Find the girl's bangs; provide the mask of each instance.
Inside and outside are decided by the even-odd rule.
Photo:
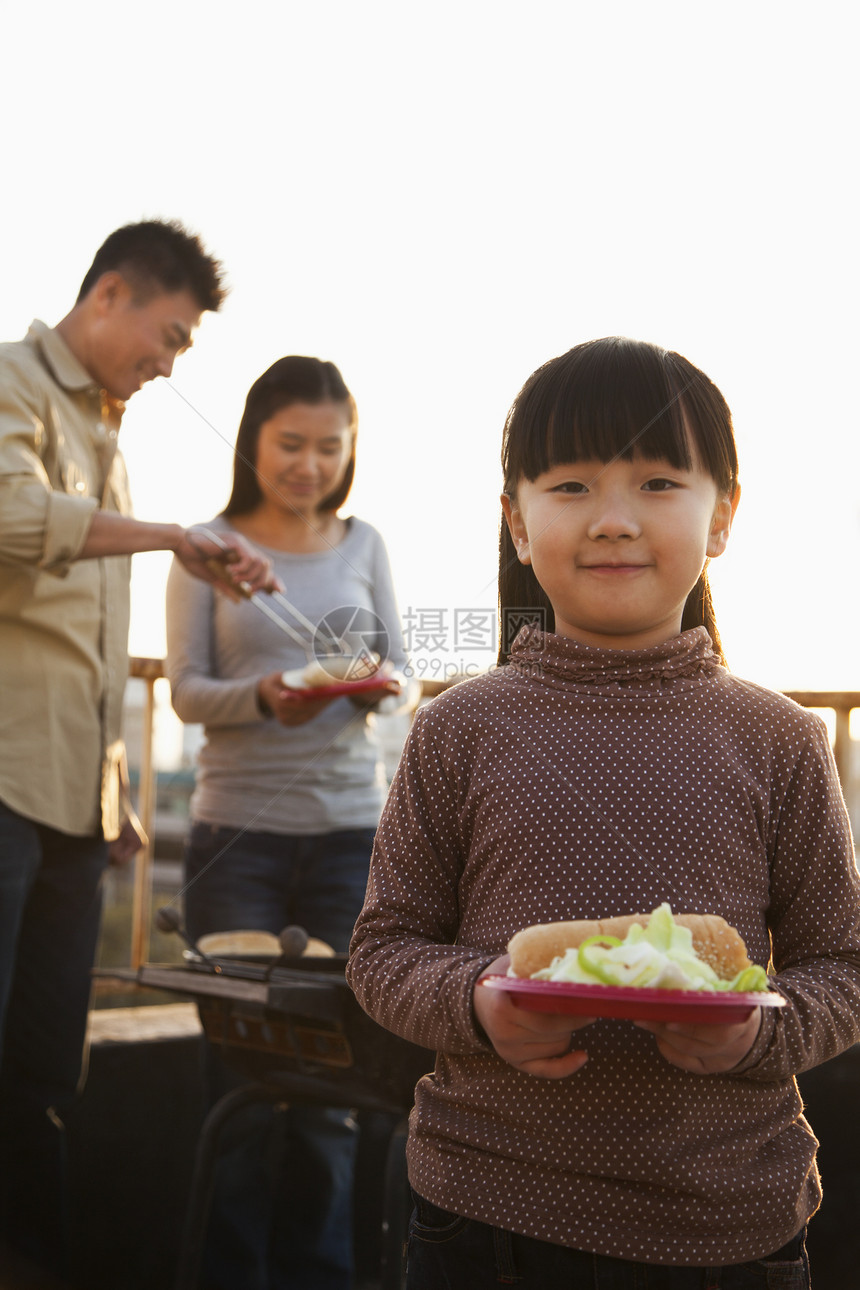
[[[580,460],[607,462],[617,459],[630,460],[637,454],[650,459],[665,459],[678,469],[692,469],[693,459],[682,403],[685,386],[674,388],[659,349],[613,338],[583,345],[539,369],[526,384],[511,411],[506,429],[503,457],[506,484],[513,486],[521,476],[531,481],[554,466]]]

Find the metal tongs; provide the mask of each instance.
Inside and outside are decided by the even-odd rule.
[[[252,591],[248,583],[235,583],[236,590],[302,648],[309,664],[319,661],[319,650],[314,648],[317,643],[323,645],[326,654],[354,658],[358,666],[370,664],[373,657],[365,650],[361,656],[356,656],[355,651],[346,640],[320,628],[312,622],[283,594],[274,590],[264,593]],[[218,534],[203,526],[194,526],[193,530],[225,551],[231,550]],[[272,600],[293,617],[304,630],[304,634],[274,610]],[[221,577],[230,564],[213,557],[206,562]]]

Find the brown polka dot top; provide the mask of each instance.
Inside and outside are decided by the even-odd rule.
[[[860,1038],[860,891],[849,826],[826,733],[820,719],[781,696],[733,676],[716,661],[705,629],[694,629],[650,650],[608,652],[528,628],[519,635],[510,666],[450,689],[417,715],[379,826],[365,906],[356,927],[348,976],[362,1006],[386,1028],[437,1051],[435,1071],[418,1083],[409,1139],[410,1182],[419,1193],[444,1209],[561,1245],[633,1260],[686,1267],[744,1262],[776,1250],[794,1235],[820,1201],[814,1139],[805,1121],[793,1075],[833,1056]],[[759,1037],[744,1062],[728,1075],[694,1075],[666,1063],[650,1035],[626,1021],[599,1020],[576,1035],[590,1057],[582,1071],[556,1082],[521,1073],[501,1060],[476,1029],[470,1001],[475,980],[519,928],[535,923],[651,910],[664,900],[678,912],[719,913],[741,932],[753,960],[767,966],[789,1006],[765,1011]]]

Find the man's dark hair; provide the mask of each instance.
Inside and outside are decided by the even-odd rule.
[[[222,283],[222,265],[205,251],[198,236],[185,230],[179,222],[152,220],[124,226],[111,233],[98,251],[82,283],[76,304],[85,297],[104,273],[116,270],[132,287],[137,298],[144,300],[161,291],[172,293],[188,289],[203,311],[217,311],[227,293]]]

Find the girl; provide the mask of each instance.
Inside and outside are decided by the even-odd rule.
[[[364,895],[372,840],[385,789],[381,754],[365,695],[300,700],[282,684],[281,673],[305,666],[305,653],[246,601],[229,603],[173,565],[167,598],[168,668],[174,709],[184,721],[204,724],[206,741],[199,758],[186,863],[186,919],[191,936],[242,928],[277,933],[294,922],[343,953]],[[290,598],[310,620],[339,636],[358,631],[355,645],[374,649],[399,669],[406,663],[387,555],[381,537],[367,522],[338,515],[349,493],[355,466],[357,407],[335,364],[292,355],[275,362],[250,388],[237,439],[232,493],[225,511],[208,526],[220,534],[249,534],[269,555]],[[274,1205],[260,1182],[272,1127],[258,1107],[258,1135],[241,1134],[221,1172],[206,1253],[205,1290],[264,1290],[285,1284],[298,1290],[350,1290],[352,1262],[351,1221],[354,1124],[346,1111],[296,1108],[281,1118],[287,1142],[276,1172],[280,1198]],[[213,1096],[223,1090],[226,1077],[213,1060]],[[396,695],[401,685],[392,679],[387,688]]]
[[[506,424],[500,580],[501,611],[542,621],[522,629],[496,671],[453,688],[418,714],[383,814],[347,974],[363,1007],[384,1026],[437,1052],[436,1071],[418,1083],[409,1139],[409,1169],[415,1200],[408,1259],[408,1290],[479,1290],[510,1281],[527,1290],[658,1287],[668,1290],[808,1285],[803,1229],[820,1200],[814,1139],[803,1119],[794,1074],[838,1054],[860,1036],[860,894],[849,826],[827,737],[817,716],[726,671],[713,616],[705,566],[725,548],[740,493],[730,413],[712,381],[682,357],[647,344],[611,337],[579,346],[535,372],[517,398]],[[753,960],[769,967],[788,1007],[755,1010],[743,1024],[635,1023],[525,1012],[478,983],[483,974],[506,971],[505,947],[513,932],[532,923],[649,911],[665,900],[677,912],[719,913],[741,932]]]

